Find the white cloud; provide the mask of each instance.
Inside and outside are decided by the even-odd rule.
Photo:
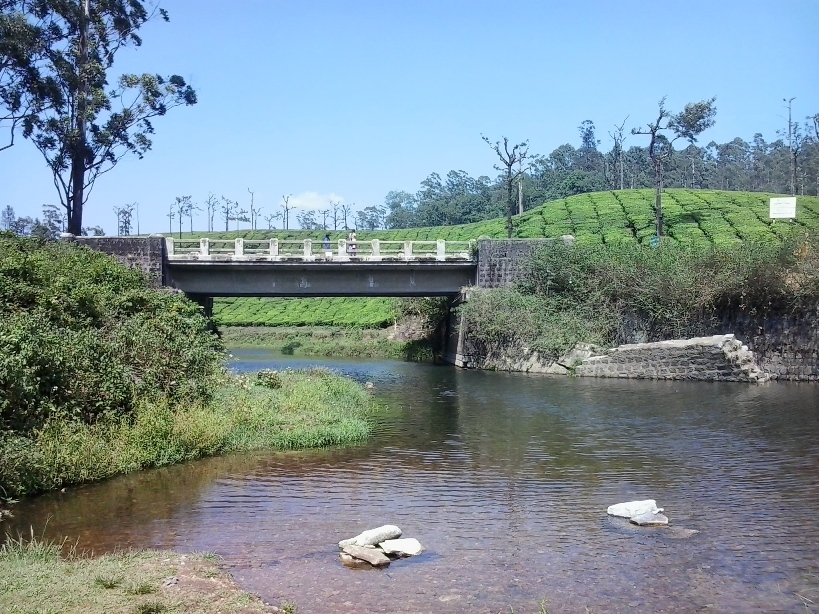
[[[334,193],[322,194],[311,191],[310,191],[291,196],[289,202],[290,206],[303,210],[322,210],[331,208],[330,201],[344,203],[346,199]]]

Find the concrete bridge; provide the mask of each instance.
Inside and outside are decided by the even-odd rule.
[[[309,239],[300,241],[271,239],[259,240],[238,239],[230,240],[165,238],[165,284],[179,289],[192,296],[314,297],[323,296],[348,296],[352,297],[383,296],[405,297],[418,296],[456,296],[462,287],[475,285],[477,260],[474,243],[467,241],[357,241],[353,244],[343,240],[326,245]]]
[[[74,241],[114,256],[124,263],[142,269],[159,285],[171,286],[183,291],[210,311],[213,297],[308,297],[331,296],[369,297],[459,296],[462,289],[471,286],[487,288],[509,285],[520,273],[527,256],[551,239],[527,239],[463,241],[357,241],[353,245],[342,239],[327,246],[322,242],[309,240],[249,239],[174,239],[156,235],[148,237],[76,237],[67,234],[62,240]],[[572,242],[574,237],[567,236],[557,240]]]

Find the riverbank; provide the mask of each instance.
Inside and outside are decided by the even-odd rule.
[[[265,372],[245,377],[226,376],[208,403],[156,403],[146,401],[138,405],[131,416],[107,415],[91,424],[63,419],[54,419],[27,434],[0,433],[0,493],[8,499],[66,486],[100,480],[119,474],[168,465],[220,454],[260,449],[283,450],[354,444],[368,438],[371,428],[368,418],[377,407],[369,394],[359,384],[325,370],[315,369],[306,371]]]
[[[377,358],[385,358],[421,362],[433,360],[433,351],[430,343],[424,339],[415,339],[405,340],[407,335],[398,327],[371,329],[354,329],[339,327],[235,327],[220,327],[219,332],[226,347],[239,349],[264,348],[290,355]]]
[[[19,541],[9,542],[0,547],[0,610],[10,614],[28,612],[81,612],[85,614],[107,614],[111,612],[132,612],[143,614],[166,612],[244,614],[264,613],[277,611],[256,596],[241,590],[229,575],[220,569],[218,556],[205,554],[183,554],[167,551],[122,552],[94,558],[78,554],[76,549],[64,544],[47,543],[35,539],[27,542]],[[278,611],[288,613],[296,612],[292,605],[280,604]]]

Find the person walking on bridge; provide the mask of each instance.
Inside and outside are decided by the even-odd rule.
[[[329,234],[325,234],[323,241],[323,246],[325,253],[325,258],[330,259],[332,255],[331,244]]]
[[[351,257],[356,257],[356,234],[355,229],[349,233],[348,238],[348,252]]]

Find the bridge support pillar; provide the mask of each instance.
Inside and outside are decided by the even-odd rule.
[[[205,316],[212,319],[213,313],[213,297],[211,296],[200,294],[187,294],[186,296],[191,300],[197,303],[203,310]]]

